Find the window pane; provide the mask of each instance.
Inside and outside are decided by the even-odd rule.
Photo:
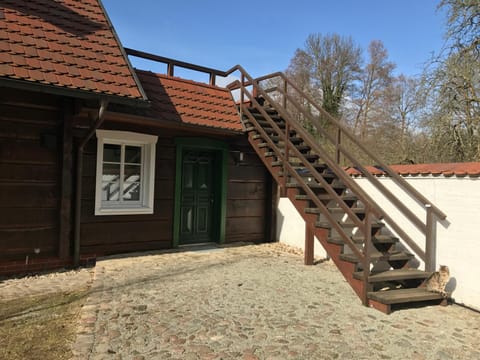
[[[121,154],[121,145],[108,144],[104,144],[104,148],[103,161],[106,162],[120,162]]]
[[[141,165],[125,165],[124,170],[123,197],[123,201],[140,201],[141,181]]]
[[[131,183],[124,183],[123,186],[123,200],[126,201],[139,201],[140,199],[140,191],[141,187],[140,182],[135,182]]]
[[[119,182],[111,183],[113,182],[103,182],[102,185],[102,201],[118,201],[120,193],[119,192]]]
[[[119,182],[120,180],[120,164],[103,164],[103,168],[102,179],[103,182]]]
[[[125,146],[125,163],[133,163],[140,164],[141,162],[141,152],[142,148],[138,146]]]
[[[141,166],[139,165],[125,165],[124,170],[124,180],[125,182],[129,182],[140,181],[141,175]]]

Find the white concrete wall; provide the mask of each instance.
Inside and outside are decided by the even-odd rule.
[[[280,242],[304,250],[305,232],[305,222],[294,206],[288,198],[280,198],[277,210],[277,227],[276,232],[277,236],[276,239]],[[319,241],[315,237],[314,246],[314,256],[322,259],[326,257],[326,253]]]
[[[436,227],[437,243],[436,261],[437,265],[447,265],[450,270],[451,279],[447,286],[447,290],[453,291],[452,296],[456,302],[480,310],[480,257],[480,237],[477,226],[480,222],[480,179],[474,177],[410,176],[404,178],[414,187],[447,215],[446,220],[438,222]],[[417,243],[424,250],[424,236],[402,216],[398,214],[378,192],[374,192],[368,180],[360,177],[355,180],[390,214],[394,214],[394,219]],[[385,186],[406,203],[413,212],[424,221],[425,213],[422,207],[404,195],[389,177],[379,179]]]
[[[451,279],[446,290],[453,291],[452,296],[456,302],[480,310],[480,237],[478,229],[480,222],[480,179],[473,177],[416,176],[404,178],[412,185],[446,214],[448,219],[437,223],[437,265],[449,265]],[[280,242],[304,249],[305,223],[291,203],[288,198],[280,198],[277,213],[277,238]],[[374,191],[368,181],[363,178],[356,178],[357,182],[381,205],[383,209],[393,216],[396,222],[424,249],[424,236],[412,225],[389,205],[387,201],[379,194]],[[403,195],[389,178],[379,178],[393,193],[401,198],[407,206],[424,221],[425,215],[423,207]],[[315,240],[315,257],[325,257],[325,253],[319,242]],[[422,269],[424,264],[418,264]]]

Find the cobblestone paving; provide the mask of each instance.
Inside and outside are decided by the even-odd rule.
[[[77,359],[245,359],[452,359],[480,359],[480,314],[456,305],[445,307],[437,306],[403,310],[387,315],[363,306],[332,263],[328,262],[308,267],[303,265],[301,255],[287,252],[279,243],[203,252],[172,253],[108,259],[97,262],[96,279],[80,320],[77,341],[73,348]]]

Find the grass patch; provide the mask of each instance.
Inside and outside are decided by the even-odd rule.
[[[14,360],[19,359],[40,359],[44,360],[53,359],[57,360],[70,359],[72,355],[70,348],[71,344],[75,339],[75,333],[79,314],[86,297],[88,290],[84,289],[73,293],[59,293],[21,298],[8,301],[0,302],[0,359]]]

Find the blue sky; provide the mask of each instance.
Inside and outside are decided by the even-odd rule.
[[[124,46],[176,59],[222,70],[226,70],[238,63],[254,76],[285,70],[296,49],[301,48],[310,33],[336,33],[349,36],[366,51],[370,40],[382,40],[389,53],[389,59],[397,64],[396,74],[414,75],[420,73],[423,65],[431,56],[433,52],[438,53],[443,45],[443,35],[445,27],[445,14],[437,10],[438,0],[300,0],[292,1],[276,0],[239,1],[217,0],[178,0],[174,1],[142,0],[103,0],[104,5]],[[134,66],[149,70],[161,72],[163,68],[132,59]]]

